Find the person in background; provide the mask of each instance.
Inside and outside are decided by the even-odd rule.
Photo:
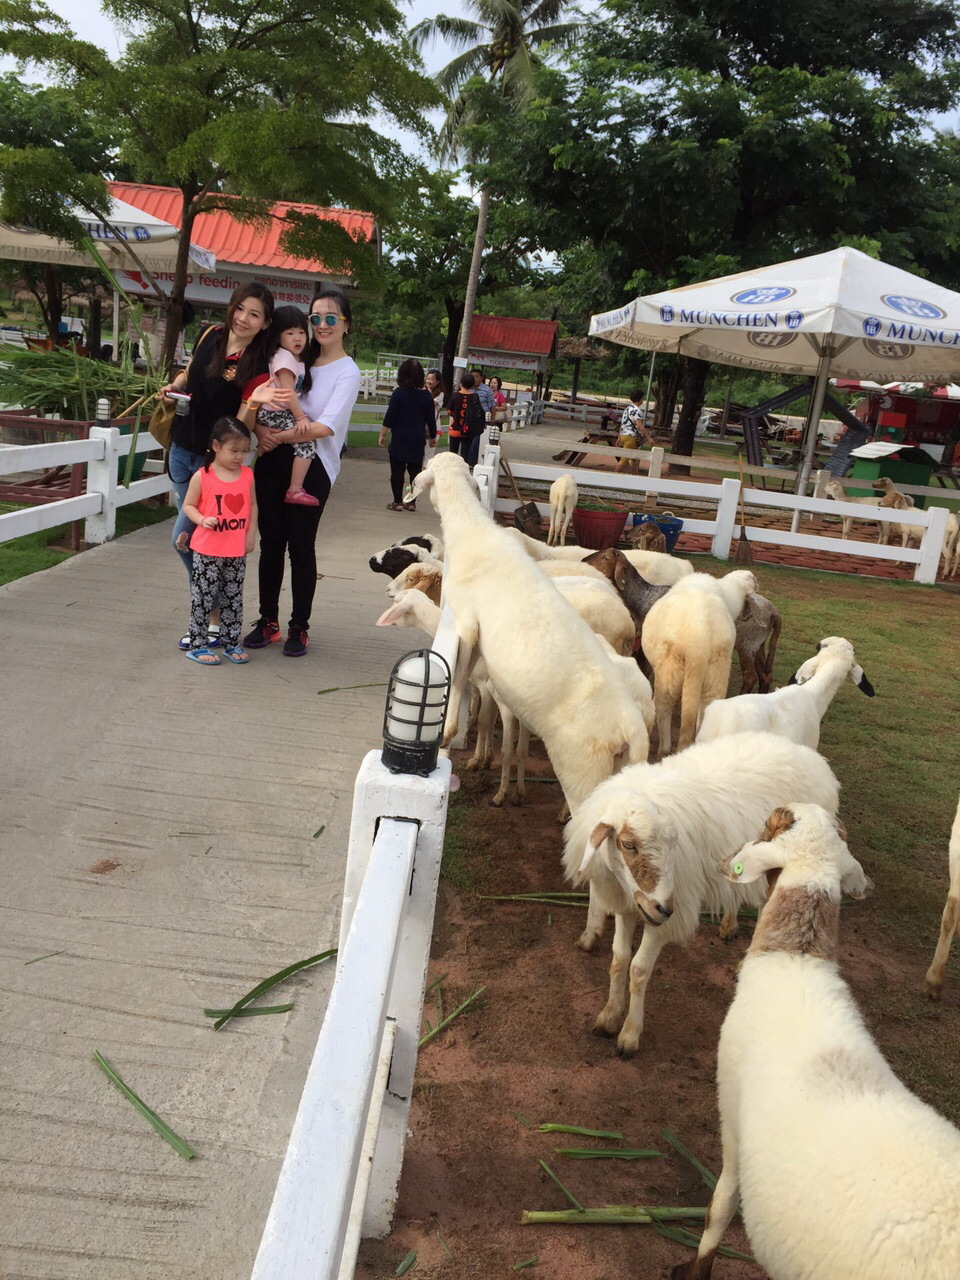
[[[635,450],[639,449],[639,435],[643,436],[646,443],[653,447],[655,441],[645,425],[643,408],[644,394],[642,388],[634,388],[630,394],[631,404],[624,409],[621,420],[618,449]],[[617,462],[616,472],[625,471],[632,474],[639,474],[639,461],[622,456]]]
[[[386,437],[389,432],[390,482],[394,500],[386,505],[388,510],[416,511],[416,500],[404,501],[403,490],[405,472],[408,476],[411,484],[423,468],[424,451],[428,440],[434,445],[437,436],[436,409],[433,397],[425,388],[425,375],[419,360],[410,357],[400,364],[397,375],[397,388],[393,391],[385,413],[379,436],[379,447],[386,447]]]
[[[462,452],[466,457],[466,450],[463,446],[463,437],[465,433],[464,417],[469,399],[475,397],[475,381],[472,374],[464,373],[460,378],[458,391],[454,393],[451,399],[448,411],[450,416],[449,435],[449,448],[451,452],[458,453]]]
[[[204,463],[214,424],[224,417],[237,417],[243,398],[267,375],[266,336],[275,309],[271,291],[256,282],[235,288],[227,307],[226,323],[222,326],[210,325],[200,337],[189,363],[159,393],[166,398],[172,391],[191,395],[188,414],[174,417],[167,466],[180,513],[173,526],[172,541],[190,577],[192,573],[192,554],[188,544],[195,524],[181,510],[191,477]],[[208,644],[219,644],[217,622],[211,624]],[[178,643],[183,650],[190,649],[190,636],[185,634]]]
[[[425,387],[434,399],[437,437],[438,442],[444,433],[440,415],[444,410],[444,389],[441,371],[433,368],[425,374]]]
[[[245,648],[262,649],[282,639],[279,623],[279,602],[287,554],[291,565],[292,611],[283,648],[284,656],[301,657],[307,653],[309,623],[317,581],[316,540],[320,519],[341,465],[341,454],[362,381],[359,368],[343,347],[352,321],[349,299],[340,289],[323,285],[310,304],[309,318],[313,338],[306,353],[304,387],[298,398],[305,419],[292,431],[274,431],[257,423],[255,427],[260,452],[254,472],[259,518],[259,620],[244,640]],[[293,464],[295,440],[313,440],[316,454],[302,483],[305,490],[319,501],[316,506],[285,503]],[[293,392],[267,386],[266,380],[253,391],[241,416],[251,425],[262,402],[280,408],[291,401]]]
[[[489,380],[488,386],[493,398],[493,404],[491,422],[502,423],[505,419],[505,408],[507,404],[507,400],[502,390],[502,380],[494,374]]]
[[[473,369],[473,374],[476,392],[477,396],[485,414],[490,412],[494,405],[494,395],[490,388],[486,382],[486,376],[482,370],[478,369]]]

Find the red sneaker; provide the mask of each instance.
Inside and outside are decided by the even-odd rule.
[[[281,640],[281,629],[278,622],[260,618],[252,630],[242,640],[244,647],[254,649],[261,649]]]

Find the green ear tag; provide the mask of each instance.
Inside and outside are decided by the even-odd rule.
[[[733,864],[732,869],[735,875],[739,876],[743,874],[744,870],[744,866],[742,862],[737,862]]]

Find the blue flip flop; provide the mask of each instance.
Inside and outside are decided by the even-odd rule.
[[[249,656],[240,645],[228,645],[223,648],[223,656],[227,658],[231,663],[238,664],[244,664],[249,662]]]
[[[201,665],[206,666],[220,665],[221,661],[220,657],[214,653],[207,646],[196,649],[186,651],[187,658]]]

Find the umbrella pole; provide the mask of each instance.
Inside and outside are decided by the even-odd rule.
[[[649,411],[649,405],[656,353],[651,353],[651,360],[648,377],[645,400],[644,401],[644,426],[649,427],[648,419]]]
[[[118,364],[120,356],[119,349],[119,321],[120,299],[118,291],[114,288],[113,296],[112,337],[112,363]]]
[[[832,347],[827,342],[821,355],[815,381],[810,413],[809,426],[796,488],[797,496],[805,496],[814,457],[816,452],[820,421],[829,377],[830,364],[833,353]],[[799,530],[800,516],[800,509],[794,511],[791,523],[791,532],[795,534]]]

